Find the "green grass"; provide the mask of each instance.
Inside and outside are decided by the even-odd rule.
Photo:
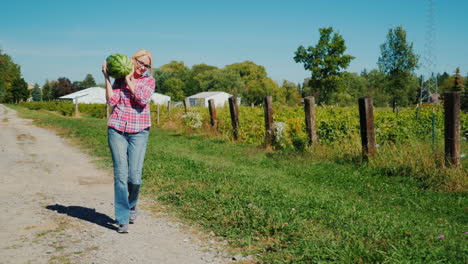
[[[468,260],[468,221],[466,192],[448,193],[430,191],[424,188],[420,180],[411,177],[385,176],[376,168],[329,162],[313,162],[308,154],[280,153],[267,153],[253,146],[234,144],[220,140],[207,140],[202,137],[181,135],[171,131],[152,129],[149,141],[144,170],[143,195],[169,205],[172,211],[184,219],[205,229],[210,230],[229,241],[231,246],[248,254],[255,255],[260,263],[464,263]],[[24,117],[32,118],[41,126],[58,127],[63,136],[74,138],[92,154],[99,158],[106,167],[111,167],[110,156],[107,145],[105,120],[88,118],[78,119],[63,117],[48,113],[27,110],[15,107]]]

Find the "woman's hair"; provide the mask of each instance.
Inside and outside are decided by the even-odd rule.
[[[140,49],[135,52],[135,53],[132,57],[132,59],[136,59],[140,57],[145,56],[145,55],[149,57],[150,61],[150,70],[149,68],[150,74],[152,74],[153,60],[152,53],[149,51],[144,49]]]

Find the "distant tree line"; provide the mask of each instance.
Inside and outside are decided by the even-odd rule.
[[[301,98],[297,84],[287,81],[285,81],[280,85],[273,81],[267,74],[264,67],[249,61],[231,64],[221,68],[205,64],[200,64],[194,65],[190,68],[185,65],[184,62],[173,61],[156,69],[153,74],[156,80],[156,91],[171,96],[172,101],[179,101],[186,97],[200,92],[213,91],[223,91],[241,97],[243,102],[250,105],[252,104],[256,105],[260,104],[265,96],[271,95],[276,102],[291,104],[297,104]]]

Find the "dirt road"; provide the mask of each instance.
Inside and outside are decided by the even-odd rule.
[[[19,118],[13,110],[0,105],[0,209],[0,263],[172,263],[176,264],[191,263],[226,263],[230,261],[220,249],[220,244],[212,239],[201,239],[185,226],[160,215],[155,215],[147,210],[142,210],[136,223],[130,226],[130,234],[118,234],[113,223],[113,181],[111,172],[97,169],[90,158],[50,131],[33,126],[31,121]],[[151,202],[142,200],[143,207],[149,208]]]

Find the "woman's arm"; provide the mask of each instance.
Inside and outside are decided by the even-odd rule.
[[[107,72],[107,63],[105,60],[102,66],[102,72],[104,76],[105,81],[106,97],[106,101],[110,101],[108,100],[113,97],[114,94],[110,80],[110,77],[108,73]]]
[[[155,87],[155,82],[154,78],[150,77],[146,77],[142,82],[143,83],[139,83],[139,88],[134,92],[133,97],[134,101],[140,105],[140,106],[144,106],[148,104],[154,91]]]

